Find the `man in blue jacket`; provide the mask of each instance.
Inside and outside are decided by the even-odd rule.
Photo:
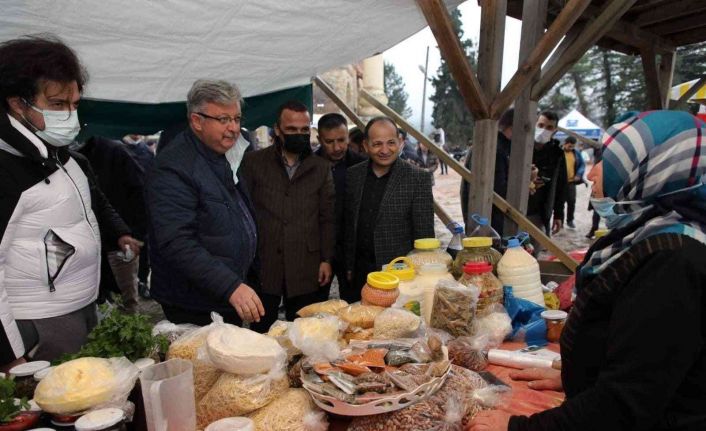
[[[240,139],[241,96],[235,85],[222,81],[199,80],[194,83],[187,97],[189,128],[177,135],[166,150],[159,153],[153,169],[148,178],[147,201],[150,222],[149,235],[152,270],[151,296],[162,305],[166,318],[175,323],[191,323],[202,325],[210,323],[210,311],[219,311],[227,322],[238,324],[243,320],[258,322],[265,313],[263,306],[249,279],[257,248],[257,230],[250,201],[244,183],[237,173],[247,141]]]
[[[563,146],[566,164],[568,187],[567,186],[566,201],[567,208],[566,217],[567,222],[566,224],[569,229],[575,229],[574,217],[576,198],[576,186],[583,183],[583,177],[585,169],[585,163],[580,152],[576,147],[576,139],[570,136],[565,139]]]

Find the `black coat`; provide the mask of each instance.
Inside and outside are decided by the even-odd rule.
[[[552,140],[540,149],[534,149],[532,163],[539,169],[539,177],[545,179],[545,184],[541,187],[537,188],[535,193],[529,196],[527,211],[527,215],[539,215],[545,226],[545,234],[550,235],[552,211],[555,219],[564,220],[564,205],[568,188],[567,172],[564,152],[558,140]]]
[[[176,137],[166,150],[158,154],[154,168],[149,174],[146,191],[149,220],[150,259],[152,271],[151,294],[160,303],[200,312],[233,310],[228,301],[231,295],[241,283],[256,284],[249,276],[255,259],[257,238],[253,213],[244,180],[241,178],[236,187],[230,167],[225,157],[209,149],[188,129]]]

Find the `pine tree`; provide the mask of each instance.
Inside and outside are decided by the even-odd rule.
[[[403,79],[397,72],[393,64],[386,62],[384,64],[384,90],[388,100],[388,106],[405,118],[411,117],[412,111],[407,103],[408,97]]]
[[[466,148],[473,137],[473,118],[467,108],[456,83],[446,63],[443,59],[435,77],[430,80],[435,93],[429,98],[434,104],[432,118],[434,127],[445,130],[446,142],[450,149]],[[476,53],[472,41],[463,38],[464,34],[461,21],[461,14],[456,8],[451,15],[456,33],[465,51],[467,59],[474,70],[476,65]]]

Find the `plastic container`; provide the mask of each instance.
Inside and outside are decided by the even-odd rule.
[[[411,260],[415,268],[419,269],[422,265],[432,263],[440,263],[446,265],[448,269],[451,269],[453,260],[450,254],[441,249],[441,241],[435,238],[425,238],[423,239],[418,239],[414,241],[414,249],[407,255]]]
[[[476,317],[483,317],[491,312],[494,304],[503,304],[503,285],[499,279],[492,274],[492,265],[487,262],[469,262],[464,265],[464,274],[459,282],[467,286],[474,285],[480,289],[480,293],[477,305],[476,312]]]
[[[362,305],[372,305],[384,307],[389,307],[394,304],[400,294],[399,287],[400,279],[394,274],[387,272],[373,272],[367,275],[367,282],[363,287],[361,291]]]
[[[436,264],[426,264],[418,269],[418,275],[416,281],[418,288],[422,290],[423,297],[421,305],[421,315],[427,324],[429,324],[431,317],[435,292],[437,284],[440,280],[454,280],[453,276],[449,271],[445,264],[438,263]]]
[[[463,275],[463,269],[465,264],[469,262],[485,262],[491,264],[495,273],[497,264],[502,257],[499,252],[491,247],[493,240],[489,237],[468,237],[463,239],[462,243],[464,248],[456,257],[453,266],[452,274],[458,279]]]
[[[43,369],[34,373],[33,378],[36,382],[39,382],[43,379],[52,371],[56,368],[55,366],[51,366]]]
[[[469,223],[470,226],[474,226],[470,232],[468,236],[471,237],[490,237],[492,242],[491,246],[495,248],[496,250],[500,249],[502,240],[498,232],[493,229],[490,224],[488,219],[477,214],[473,214]]]
[[[451,222],[446,226],[452,234],[452,238],[448,245],[446,250],[449,254],[455,261],[457,254],[463,250],[462,240],[463,240],[464,229],[463,226],[456,222]]]
[[[233,417],[229,418],[225,418],[212,423],[206,427],[204,431],[255,431],[255,425],[253,420],[248,418],[242,417]]]
[[[508,248],[503,256],[497,266],[497,271],[499,278],[503,285],[511,286],[514,297],[525,299],[533,302],[545,308],[545,303],[540,276],[540,272],[538,263],[535,258],[524,250],[517,239],[513,238],[508,241]]]
[[[558,310],[547,310],[541,313],[541,316],[545,321],[547,329],[547,340],[550,342],[559,342],[568,314],[564,311]]]
[[[33,361],[18,365],[9,370],[10,375],[14,377],[16,387],[15,390],[15,396],[19,398],[25,397],[31,400],[34,396],[34,392],[38,383],[39,382],[33,378],[34,374],[45,369],[50,368],[51,364],[47,361]]]
[[[104,409],[94,410],[85,415],[80,417],[74,424],[76,431],[125,431],[125,414],[121,409],[115,408],[106,408]]]
[[[421,305],[423,298],[423,291],[416,282],[417,273],[413,264],[409,258],[405,257],[398,257],[384,267],[384,271],[396,275],[400,280],[398,288],[400,293],[392,307],[404,308],[418,315],[421,315]]]

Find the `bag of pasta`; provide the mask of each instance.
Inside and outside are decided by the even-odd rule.
[[[316,407],[307,391],[303,389],[288,389],[283,394],[266,406],[258,410],[246,415],[255,422],[256,431],[309,431],[310,429],[307,418],[313,414],[321,411]]]

